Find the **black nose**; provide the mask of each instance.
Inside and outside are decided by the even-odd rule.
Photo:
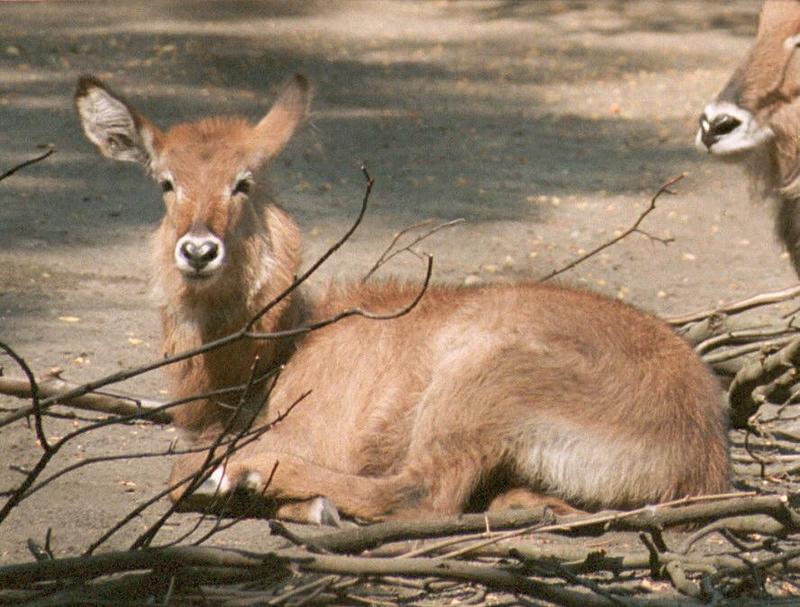
[[[716,116],[713,120],[709,121],[704,113],[700,118],[701,140],[706,147],[710,149],[710,147],[725,135],[731,132],[743,123],[740,120],[727,114],[721,114]]]
[[[191,267],[198,271],[202,270],[205,267],[217,257],[219,252],[219,247],[217,243],[209,240],[198,243],[187,239],[180,247],[180,254],[184,257]]]

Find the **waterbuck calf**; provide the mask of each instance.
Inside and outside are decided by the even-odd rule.
[[[741,163],[749,174],[758,194],[775,202],[777,235],[787,248],[796,272],[800,275],[800,95],[800,0],[766,0],[762,7],[756,39],[745,57],[715,100],[706,106],[700,118],[700,126],[696,138],[696,147],[717,157]]]
[[[307,335],[281,341],[244,341],[173,365],[169,371],[173,396],[179,398],[246,383],[257,355],[259,371],[283,364],[256,423],[273,419],[299,400],[288,416],[217,469],[201,492],[210,498],[242,486],[259,491],[280,517],[319,522],[336,518],[331,502],[344,514],[364,520],[434,516],[490,506],[549,504],[563,508],[633,507],[684,496],[728,490],[726,426],[718,384],[690,347],[661,322],[623,303],[583,291],[530,283],[476,288],[431,287],[409,314],[385,322],[354,316]],[[255,126],[240,118],[211,118],[161,131],[105,85],[90,76],[80,79],[75,102],[87,137],[109,158],[142,163],[163,190],[166,214],[154,238],[154,277],[160,302],[165,353],[174,353],[233,333],[291,283],[298,268],[300,240],[297,227],[257,180],[256,173],[278,154],[307,114],[310,85],[299,75],[287,82],[271,110]],[[402,308],[415,297],[420,285],[386,282],[333,287],[313,303],[291,294],[259,319],[254,331],[278,331],[317,321],[354,306],[382,314]],[[215,397],[180,407],[175,423],[198,433],[227,423],[240,395]],[[205,454],[181,457],[173,469],[174,482],[200,467]]]

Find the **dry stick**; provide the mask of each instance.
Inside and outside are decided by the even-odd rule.
[[[723,314],[727,315],[744,312],[754,308],[782,302],[796,298],[800,295],[800,285],[776,291],[760,294],[720,306],[715,308],[697,312],[690,313],[679,316],[674,316],[663,319],[667,323],[673,325],[683,325],[692,322],[700,321],[719,314]]]
[[[238,416],[238,412],[245,410],[247,400],[247,396],[254,384],[256,368],[260,357],[256,356],[251,366],[250,374],[247,387],[242,392],[237,407],[237,411],[230,419],[223,434],[227,434],[234,421]],[[245,511],[240,516],[235,517],[233,521],[223,525],[222,520],[223,512],[219,513],[211,529],[193,543],[198,546],[218,532],[233,526],[253,512]],[[203,513],[194,526],[188,531],[168,545],[176,545],[194,534],[205,519],[205,513]],[[274,426],[277,421],[286,417],[291,409],[305,398],[311,392],[308,392],[303,395],[289,408],[285,414],[279,415],[279,420],[272,422],[269,427]],[[262,491],[262,495],[271,484],[273,478],[277,468],[277,461],[273,466]],[[141,546],[150,546],[157,530],[148,532],[151,536],[145,541],[141,542]],[[270,387],[264,397],[262,404],[263,405],[269,397],[271,391]],[[162,518],[165,523],[172,514],[168,511]],[[251,419],[247,420],[246,425],[249,428],[255,420],[251,415]],[[135,548],[140,545],[139,540],[133,547]],[[219,486],[215,492],[219,493]],[[213,446],[209,452],[213,452]],[[197,473],[200,474],[203,468]],[[237,437],[242,433],[241,431]]]
[[[731,407],[730,415],[733,426],[737,428],[746,427],[749,419],[758,409],[761,403],[754,399],[753,392],[760,386],[775,381],[789,369],[800,363],[800,338],[795,338],[778,352],[768,356],[763,359],[745,367],[737,373],[729,389],[729,399]]]
[[[544,567],[555,562],[569,571],[577,574],[607,571],[617,574],[623,572],[651,568],[653,556],[649,550],[621,550],[612,552],[602,548],[593,548],[573,543],[567,544],[554,543],[554,538],[548,536],[545,543],[520,541],[484,546],[482,542],[468,547],[475,557],[512,558],[537,567]],[[665,551],[660,553],[656,551],[658,565],[663,566],[673,561],[679,561],[686,571],[714,572],[722,568],[736,567],[740,561],[736,557],[729,554],[701,555],[688,555],[678,552]],[[404,548],[394,545],[388,545],[383,548],[370,552],[369,556],[385,558],[398,556],[407,557],[412,555],[398,552]],[[740,527],[744,530],[756,532],[758,525],[749,525]],[[738,530],[737,519],[728,519],[731,529]],[[792,563],[793,571],[800,571],[800,561]]]
[[[310,590],[315,591],[318,589],[325,589],[340,578],[340,576],[334,575],[328,575],[305,584],[293,587],[266,602],[267,605],[279,605],[287,600]]]
[[[224,512],[220,511],[212,529],[195,541],[194,545],[200,545],[215,534],[225,530],[239,523],[243,519],[254,515],[255,501],[251,499],[250,503],[244,511],[236,515],[232,521],[222,524],[222,518]],[[305,391],[283,412],[279,413],[268,425],[269,429],[287,417],[296,406],[311,394],[311,391]],[[169,542],[164,546],[176,545],[192,535],[203,521],[203,517],[200,517],[195,527],[176,540]],[[276,460],[261,492],[262,499],[267,490],[271,485],[279,464]],[[267,402],[277,381],[277,377],[282,369],[278,368],[274,379],[267,388],[266,393],[262,396],[263,403]],[[245,400],[243,394],[239,407],[245,407]],[[253,372],[257,365],[253,364]]]
[[[350,317],[356,316],[370,320],[385,321],[399,318],[407,314],[417,306],[427,291],[432,277],[433,265],[433,257],[427,254],[422,254],[426,259],[426,272],[419,291],[410,302],[398,310],[387,313],[374,313],[359,307],[350,308],[321,321],[289,330],[263,333],[247,331],[242,336],[253,339],[275,339],[309,333],[321,329]]]
[[[60,471],[34,487],[33,484],[44,470],[52,457],[68,442],[81,435],[109,425],[114,425],[127,422],[136,419],[141,419],[141,413],[117,418],[102,420],[80,428],[64,436],[51,446],[51,452],[45,452],[32,470],[28,471],[25,479],[21,485],[14,491],[9,499],[0,511],[0,524],[5,519],[12,508],[22,501],[65,472]],[[161,408],[165,409],[230,391],[232,389],[222,389],[203,394],[181,399],[166,404]],[[74,466],[79,467],[84,464],[80,463]]]
[[[94,392],[64,401],[60,400],[59,396],[75,388],[75,385],[54,375],[47,375],[35,381],[39,397],[59,399],[57,404],[80,409],[118,415],[136,415],[153,422],[163,424],[171,423],[172,417],[169,412],[161,409],[165,403],[141,397],[118,394]],[[32,398],[33,391],[31,382],[19,378],[0,377],[0,393],[25,399]],[[13,418],[4,418],[4,423],[9,419],[16,420],[34,413],[34,407],[24,407],[13,413]]]
[[[223,466],[234,453],[245,446],[257,440],[277,423],[283,420],[294,407],[307,397],[307,393],[298,398],[284,413],[279,415],[272,421],[259,428],[254,432],[247,427],[236,433],[235,438],[226,445],[223,454],[215,457],[215,450],[221,446],[225,437],[236,415],[231,417],[224,431],[218,435],[209,447],[205,460],[198,470],[188,476],[188,485],[178,499],[174,501],[166,511],[143,533],[132,544],[131,549],[136,549],[148,546],[158,532],[172,515],[179,510],[193,494],[213,473],[219,466]],[[106,532],[101,540],[96,541],[86,553],[90,553],[112,536]],[[183,486],[183,480],[169,489]],[[229,494],[228,499],[232,498],[234,494]]]
[[[483,566],[454,561],[446,562],[420,558],[383,559],[330,555],[313,555],[312,559],[304,558],[297,563],[297,567],[302,571],[362,576],[376,576],[397,575],[422,578],[430,577],[482,584],[488,588],[524,595],[549,601],[558,605],[595,607],[614,605],[615,603],[603,597],[587,592],[580,592],[537,581],[503,569]],[[280,552],[281,556],[289,556],[290,552]],[[308,554],[298,553],[302,557]]]
[[[165,513],[134,541],[132,549],[148,546],[157,533],[174,513],[180,510],[191,496],[213,473],[216,468],[222,465],[239,450],[259,439],[275,425],[285,419],[311,392],[306,392],[298,397],[284,412],[280,413],[269,422],[255,429],[244,428],[234,436],[232,440],[225,439],[225,432],[219,435],[208,449],[208,453],[204,462],[197,471],[180,480],[133,512],[140,512],[174,490],[188,483],[187,487],[178,499],[172,503]],[[113,528],[107,532],[88,549],[87,554],[92,552],[132,519],[131,512]],[[223,446],[225,450],[221,456],[213,456],[216,449]],[[234,497],[232,493],[224,500],[229,502]],[[223,504],[222,510],[226,509]]]
[[[760,328],[752,327],[736,330],[729,330],[717,335],[712,336],[695,345],[695,351],[706,359],[708,351],[727,346],[756,343],[763,347],[765,339],[794,335],[798,334],[798,328],[793,326],[791,322],[785,326]],[[739,352],[734,356],[740,356],[747,352]],[[726,349],[726,353],[731,351]]]
[[[55,153],[55,149],[51,147],[45,152],[36,157],[32,158],[17,165],[6,171],[0,175],[0,181],[4,180],[23,168],[41,161]]]
[[[435,520],[413,521],[394,521],[347,529],[313,537],[292,538],[314,549],[335,552],[361,552],[393,541],[437,537],[447,535],[470,534],[465,540],[484,539],[487,543],[526,533],[565,532],[577,532],[593,535],[610,529],[621,530],[649,530],[655,528],[701,523],[718,518],[755,514],[766,514],[782,524],[785,530],[800,529],[800,516],[788,507],[788,498],[782,495],[760,496],[752,494],[726,494],[718,496],[704,496],[684,499],[627,512],[614,511],[582,516],[560,517],[554,524],[540,524],[553,516],[547,508],[538,508],[481,514],[468,514]],[[491,530],[516,529],[486,541],[487,528]],[[273,531],[282,535],[282,525],[272,522]]]
[[[538,524],[552,517],[548,509],[542,507],[530,509],[511,510],[499,513],[467,514],[442,519],[409,521],[393,521],[346,529],[312,537],[288,538],[297,540],[314,549],[335,552],[360,552],[388,542],[404,539],[416,539],[475,532],[486,529],[487,523],[493,529],[503,529],[525,527]],[[284,525],[276,521],[270,521],[272,531],[286,537]]]
[[[132,520],[136,518],[145,510],[178,488],[187,484],[191,487],[195,482],[198,486],[210,476],[216,466],[220,465],[228,455],[226,451],[224,455],[207,460],[205,473],[200,475],[196,472],[186,476],[149,499],[132,510],[113,526],[105,532],[86,549],[84,556],[90,555],[118,531]],[[259,438],[264,429],[260,427],[256,433],[251,431],[251,435],[247,440],[237,444],[237,448],[242,448],[254,440]],[[172,504],[169,510],[170,516],[177,508],[178,502]],[[188,490],[184,494],[188,494]]]
[[[318,555],[296,550],[259,554],[231,550],[194,546],[196,547],[148,548],[134,551],[109,553],[87,557],[75,557],[0,567],[0,587],[24,587],[36,582],[74,578],[88,579],[126,571],[153,570],[173,572],[186,567],[219,567],[252,570],[254,574],[274,573],[285,569],[290,562],[301,571],[345,575],[370,576],[400,575],[413,577],[446,579],[479,583],[489,588],[540,598],[561,605],[591,607],[613,605],[610,600],[585,592],[579,592],[532,580],[524,576],[501,569],[457,562],[443,562],[426,559],[383,559]]]
[[[27,377],[31,391],[32,407],[34,417],[35,429],[36,435],[45,454],[48,454],[52,448],[47,439],[43,428],[42,411],[38,386],[33,372],[23,358],[14,351],[11,347],[0,341],[0,347],[19,367]]]
[[[396,233],[388,246],[370,269],[361,280],[362,283],[366,282],[378,269],[396,256],[404,252],[410,252],[418,257],[420,254],[413,250],[413,247],[443,229],[455,226],[465,221],[462,217],[457,219],[439,224],[413,239],[409,244],[397,250],[393,250],[399,239],[406,234],[413,230],[429,225],[434,220],[428,219],[406,227]]]
[[[797,332],[785,336],[732,348],[715,353],[705,354],[702,358],[708,364],[714,364],[724,362],[750,354],[761,351],[783,347],[797,339]]]
[[[243,512],[227,522],[222,522],[222,512],[217,519],[212,528],[199,538],[193,541],[193,545],[201,545],[214,535],[230,528],[247,518],[251,518],[254,513],[255,508],[255,504],[252,500],[249,506]],[[264,484],[264,488],[260,492],[262,499],[271,484],[280,462],[276,460]],[[168,543],[167,545],[176,545],[185,538]],[[184,536],[189,538],[189,535]]]
[[[256,554],[238,550],[197,546],[187,547],[175,547],[165,548],[146,548],[134,551],[112,552],[89,556],[70,557],[38,562],[0,566],[0,587],[8,588],[23,587],[36,582],[73,578],[90,579],[95,577],[128,571],[162,568],[173,570],[181,566],[201,566],[252,569],[281,566],[286,561],[272,553]]]
[[[162,458],[197,453],[208,450],[206,445],[189,448],[176,450],[171,447],[165,451],[155,452],[150,452],[126,453],[117,455],[99,456],[85,459],[70,465],[58,471],[31,487],[24,497],[27,498],[64,475],[83,467],[100,463],[105,463],[123,460],[134,460],[154,458]]]
[[[453,558],[480,551],[492,545],[526,534],[559,531],[573,531],[572,525],[581,525],[588,521],[592,526],[598,522],[596,514],[576,520],[571,526],[567,520],[564,524],[535,526],[502,533],[483,533],[479,537],[484,538],[488,535],[493,536],[488,539],[476,539],[476,536],[466,536],[462,538],[452,538],[445,542],[439,542],[431,546],[423,547],[408,553],[404,553],[403,556],[415,556],[433,551],[461,542],[471,542],[467,547],[445,554],[444,558]],[[794,524],[787,526],[785,522],[778,522],[775,516],[757,515],[743,515],[719,520],[725,528],[741,531],[765,534],[781,534],[791,530]],[[686,503],[676,503],[672,503],[646,507],[629,514],[638,516],[642,512],[646,513],[654,508],[668,508],[675,505],[686,505]],[[599,521],[608,524],[611,516],[624,516],[629,513],[601,513]],[[752,494],[720,496],[726,499],[740,499],[756,495]],[[643,525],[636,524],[634,529],[646,529],[652,532],[655,526],[647,524]],[[777,518],[784,519],[784,515],[780,514]],[[695,512],[692,517],[701,513]],[[656,522],[659,526],[665,523]],[[716,521],[713,514],[711,519]]]
[[[666,193],[673,195],[676,193],[668,189],[686,177],[688,173],[683,173],[665,182],[652,197],[648,207],[637,219],[633,225],[619,235],[604,243],[564,266],[554,271],[539,279],[540,282],[544,282],[553,278],[573,268],[593,256],[622,240],[634,232],[640,232],[639,227],[644,220],[656,207],[656,202],[660,196]]]

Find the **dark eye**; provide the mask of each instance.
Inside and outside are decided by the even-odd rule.
[[[250,193],[252,185],[251,181],[248,179],[241,179],[236,182],[233,191],[233,195],[241,194],[246,195]]]
[[[160,183],[163,192],[166,193],[174,191],[174,186],[171,180],[167,179],[163,179]]]

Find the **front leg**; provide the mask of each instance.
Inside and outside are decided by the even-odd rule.
[[[338,510],[353,518],[368,521],[384,520],[406,506],[410,495],[415,495],[414,488],[407,486],[395,477],[379,478],[354,475],[325,468],[293,455],[276,452],[260,452],[245,448],[229,457],[212,471],[208,478],[187,496],[183,497],[192,477],[200,473],[208,458],[205,452],[188,454],[179,458],[174,465],[169,480],[172,501],[180,501],[181,510],[227,513],[266,518],[278,518],[297,522],[338,524]]]
[[[301,523],[322,525],[341,526],[341,521],[337,508],[328,498],[321,496],[282,502],[265,497],[263,490],[266,484],[259,472],[250,471],[234,485],[226,471],[225,464],[216,467],[208,477],[188,494],[181,488],[174,488],[170,496],[176,503],[180,499],[179,512],[200,512],[249,517],[272,518]],[[170,485],[176,484],[190,475],[194,476],[197,472],[188,472],[177,465],[173,467],[170,479]]]

